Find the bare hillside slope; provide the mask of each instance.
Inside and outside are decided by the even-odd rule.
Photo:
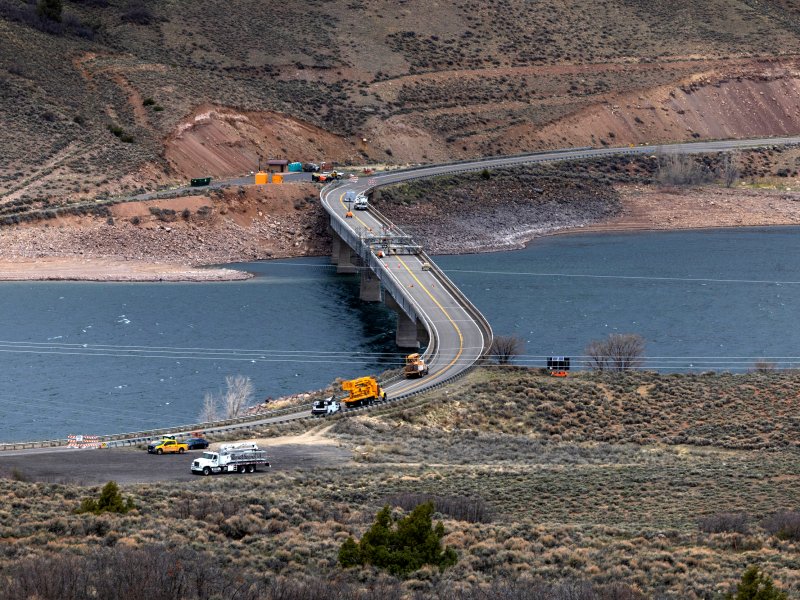
[[[432,5],[422,0],[363,2],[341,1],[282,4],[279,9],[251,0],[229,4],[202,0],[179,4],[152,0],[65,0],[62,23],[42,22],[30,0],[0,0],[0,118],[6,125],[0,133],[0,201],[32,197],[86,197],[182,180],[194,166],[213,176],[255,168],[258,158],[282,156],[306,160],[412,162],[510,152],[594,141],[621,143],[707,136],[785,133],[796,128],[796,114],[782,114],[794,92],[796,68],[792,57],[800,53],[796,6],[779,0],[756,3],[746,0],[681,1],[670,3],[549,0],[545,2],[449,0]],[[249,125],[214,132],[201,152],[174,143],[208,105],[248,116]],[[736,105],[736,121],[706,124],[718,88]],[[663,96],[689,84],[692,100]],[[747,105],[763,114],[751,120]]]

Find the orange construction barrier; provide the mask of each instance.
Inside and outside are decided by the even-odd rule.
[[[258,185],[263,185],[268,183],[268,174],[264,172],[259,172],[255,174],[255,184]]]

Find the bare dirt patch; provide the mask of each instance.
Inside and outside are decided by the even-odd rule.
[[[307,445],[319,446],[324,445],[339,446],[340,442],[333,438],[327,437],[327,433],[331,430],[333,425],[320,428],[314,429],[298,435],[285,436],[265,438],[258,438],[242,440],[240,442],[250,442],[258,444],[259,447],[278,446],[289,444],[300,446]],[[215,444],[212,444],[212,449],[219,446]]]
[[[708,187],[661,189],[635,186],[622,188],[620,192],[621,210],[620,214],[603,222],[584,226],[580,231],[655,230],[778,225],[800,225],[800,192]]]
[[[298,158],[335,160],[341,162],[357,161],[359,157],[353,143],[313,125],[291,117],[273,112],[249,112],[211,105],[203,105],[180,123],[166,141],[164,156],[174,171],[184,177],[219,176],[240,175],[257,169],[260,161],[265,164],[266,159],[277,158],[293,160]]]

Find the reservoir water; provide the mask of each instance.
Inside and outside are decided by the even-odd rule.
[[[394,315],[381,305],[359,302],[357,276],[337,276],[325,258],[313,258],[234,265],[258,275],[245,283],[121,284],[37,282],[0,284],[0,361],[0,441],[58,438],[71,434],[104,434],[196,422],[204,393],[221,391],[226,375],[250,376],[259,400],[323,387],[334,379],[379,371],[394,365],[401,355],[394,346]],[[646,340],[647,367],[673,371],[749,370],[759,358],[784,366],[798,366],[800,295],[800,227],[679,232],[561,236],[541,239],[521,251],[436,258],[437,262],[486,315],[497,334],[517,335],[527,342],[522,363],[540,365],[548,355],[580,356],[588,342],[614,332],[639,334]]]

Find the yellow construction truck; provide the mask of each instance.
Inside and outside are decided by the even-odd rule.
[[[349,392],[349,396],[340,400],[345,407],[350,408],[365,405],[369,405],[378,400],[382,401],[386,401],[386,393],[374,377],[368,376],[350,380],[343,381],[341,385],[344,391]]]
[[[407,378],[417,378],[422,377],[428,374],[428,367],[419,353],[414,353],[407,356],[405,360],[404,375]]]

